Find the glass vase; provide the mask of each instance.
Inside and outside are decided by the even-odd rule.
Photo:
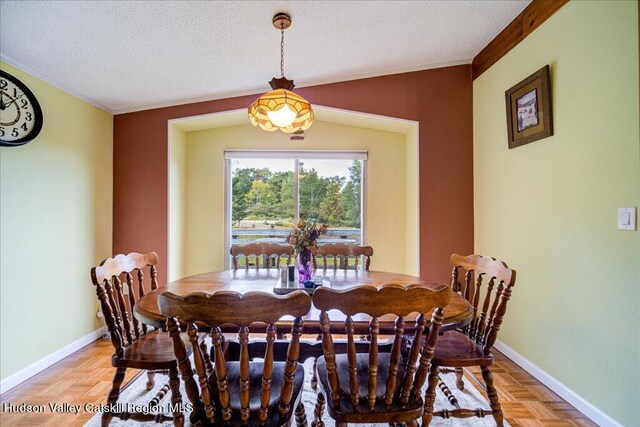
[[[313,272],[313,266],[312,253],[310,249],[303,249],[298,255],[297,259],[298,279],[299,283],[303,284],[305,281],[312,280]]]

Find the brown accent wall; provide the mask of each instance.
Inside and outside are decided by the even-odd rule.
[[[450,271],[447,261],[453,252],[468,254],[473,252],[472,89],[470,65],[457,66],[308,87],[295,90],[314,104],[417,121],[419,125],[420,187],[420,267],[422,278],[448,282]],[[114,116],[114,171],[113,252],[118,253],[155,251],[160,255],[159,282],[165,283],[168,263],[168,120],[184,117],[246,108],[258,95],[247,96],[189,104],[118,115]]]

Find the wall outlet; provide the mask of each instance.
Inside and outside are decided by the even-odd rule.
[[[636,230],[637,207],[629,207],[627,208],[618,208],[618,229],[623,230]]]

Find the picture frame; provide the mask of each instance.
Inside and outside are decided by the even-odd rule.
[[[512,149],[553,135],[553,127],[551,93],[550,72],[550,65],[546,65],[509,89],[505,93],[507,124],[508,148]]]

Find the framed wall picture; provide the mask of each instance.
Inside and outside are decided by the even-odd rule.
[[[550,75],[550,67],[546,65],[505,92],[507,121],[508,145],[510,149],[553,135]]]

